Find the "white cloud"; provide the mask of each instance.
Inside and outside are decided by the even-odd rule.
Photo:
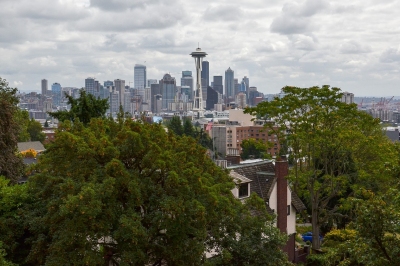
[[[64,86],[82,87],[87,76],[96,76],[100,81],[119,78],[132,81],[134,64],[146,62],[149,78],[161,79],[164,73],[169,72],[179,80],[180,72],[187,69],[194,71],[194,64],[189,55],[197,46],[198,42],[207,53],[210,64],[210,75],[223,75],[228,66],[235,70],[235,76],[240,79],[245,75],[249,76],[252,85],[267,93],[274,93],[287,84],[309,86],[326,82],[357,94],[372,95],[377,93],[376,87],[383,88],[379,93],[396,94],[400,77],[397,70],[400,62],[399,40],[400,32],[400,20],[396,13],[400,8],[400,1],[338,1],[304,0],[300,1],[256,0],[241,1],[237,0],[204,1],[184,0],[163,1],[159,0],[36,0],[1,0],[0,19],[0,76],[24,90],[40,90],[38,81],[46,77],[50,83],[59,82]]]

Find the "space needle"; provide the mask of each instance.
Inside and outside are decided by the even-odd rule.
[[[201,48],[197,48],[195,52],[193,52],[190,54],[195,60],[197,79],[195,91],[194,104],[193,111],[198,113],[197,114],[198,118],[204,116],[204,106],[202,94],[201,77],[201,71],[203,58],[206,57],[207,53],[201,51]]]

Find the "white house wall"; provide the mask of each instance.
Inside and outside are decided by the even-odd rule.
[[[292,204],[291,203],[292,196],[291,193],[292,193],[290,189],[288,187],[287,192],[287,201],[289,206],[290,204],[290,214],[287,218],[287,233],[288,235],[292,234],[296,232],[296,211]]]

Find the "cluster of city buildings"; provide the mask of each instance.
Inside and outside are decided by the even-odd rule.
[[[133,115],[145,112],[154,114],[171,113],[189,114],[194,108],[195,90],[195,76],[191,70],[183,70],[179,81],[171,74],[167,73],[160,79],[147,79],[147,71],[145,65],[136,64],[134,68],[134,83],[119,79],[109,80],[101,82],[92,77],[85,78],[83,88],[86,92],[102,99],[109,99],[109,108],[107,114],[114,116],[118,113],[121,105],[124,111]],[[249,78],[245,76],[240,80],[235,78],[234,71],[229,67],[225,72],[225,76],[209,76],[209,61],[201,61],[201,97],[204,110],[211,110],[220,111],[237,107],[255,106],[264,99],[263,93],[259,92],[255,86],[250,86]],[[36,93],[24,94],[21,103],[21,107],[30,110],[31,116],[37,119],[45,119],[47,112],[51,111],[68,109],[67,100],[64,96],[64,92],[73,97],[79,97],[80,88],[72,87],[63,87],[58,83],[53,83],[50,87],[47,79],[42,79],[41,84],[41,96]]]

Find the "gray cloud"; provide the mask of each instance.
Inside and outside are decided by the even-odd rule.
[[[387,63],[400,62],[400,50],[395,48],[388,48],[381,54],[380,58],[380,62]]]
[[[232,5],[228,5],[224,4],[223,5],[217,4],[218,5],[213,4],[206,9],[203,15],[203,19],[205,20],[212,21],[239,21],[243,19],[245,15],[243,11],[240,6],[231,4]]]
[[[222,75],[229,66],[235,70],[235,76],[240,79],[245,75],[249,76],[250,83],[266,93],[276,93],[284,85],[309,86],[326,83],[353,92],[357,95],[376,95],[376,87],[383,88],[379,94],[397,94],[400,80],[396,66],[400,63],[399,34],[400,19],[395,14],[400,8],[400,1],[352,1],[338,0],[334,2],[307,0],[300,1],[288,0],[284,3],[277,0],[249,0],[245,5],[240,0],[204,0],[201,4],[193,0],[174,0],[170,1],[152,0],[115,1],[87,0],[0,0],[0,76],[25,91],[40,90],[40,79],[47,78],[50,84],[58,82],[65,86],[83,87],[85,77],[94,76],[101,81],[119,78],[132,81],[135,62],[147,64],[149,78],[159,79],[168,71],[179,80],[181,70],[194,70],[194,64],[189,55],[199,44],[208,54],[207,58],[210,63],[210,75]]]
[[[350,54],[367,53],[371,51],[371,48],[367,45],[361,44],[355,41],[347,41],[340,44],[339,52],[346,54]]]
[[[139,9],[149,5],[157,4],[161,2],[161,0],[128,0],[130,1],[124,0],[90,0],[90,6],[99,8],[105,11],[123,11],[127,9]],[[174,1],[174,0],[169,1],[169,3],[175,2]]]
[[[301,4],[293,3],[288,3],[284,4],[281,14],[274,19],[271,24],[270,29],[273,32],[282,34],[286,35],[295,34],[307,33],[311,32],[316,29],[316,21],[313,21],[311,17],[321,11],[328,7],[328,5],[325,1],[313,0],[307,0]]]

